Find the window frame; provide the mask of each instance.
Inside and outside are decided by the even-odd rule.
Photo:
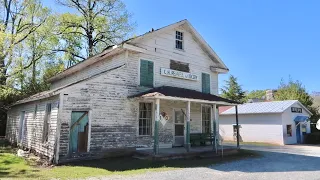
[[[176,71],[187,72],[185,73],[190,73],[190,63],[187,63],[171,59],[170,60],[170,66],[169,64],[170,68],[171,69]],[[178,64],[179,64],[187,66],[188,71],[183,70],[179,69],[176,69],[172,67],[173,63]]]
[[[207,133],[203,131],[204,122],[203,117],[203,108],[206,107],[204,108],[209,108],[209,120],[204,120],[207,121],[209,122],[209,133],[212,133],[212,126],[211,122],[212,114],[212,110],[211,112],[212,107],[210,105],[202,104],[201,105],[201,133]]]
[[[286,127],[286,136],[288,137],[292,137],[293,135],[293,131],[292,126],[293,128],[292,124],[287,124]],[[288,130],[288,125],[290,128],[291,132],[289,135]]]
[[[155,61],[152,60],[148,58],[145,58],[141,57],[140,59],[139,57],[139,61],[138,74],[138,82],[137,82],[139,86],[143,87],[147,87],[145,86],[141,86],[141,79],[140,77],[141,73],[140,74],[141,69],[140,71],[141,65],[141,60],[144,60],[153,62],[153,87],[155,87],[155,68],[156,64]]]
[[[184,32],[176,30],[175,33],[175,49],[180,50],[184,50]],[[181,42],[181,49],[177,47],[177,42]],[[179,35],[181,38],[182,39],[177,38]],[[180,33],[180,35],[177,34]]]
[[[23,142],[25,127],[26,115],[26,111],[21,111],[20,114],[19,124],[19,128],[18,131],[19,129],[18,139],[18,143],[22,143]]]
[[[137,125],[137,135],[140,137],[146,137],[153,136],[154,130],[154,103],[151,101],[141,101],[138,103],[138,107],[137,120],[138,118]],[[150,126],[150,134],[144,134],[146,135],[140,134],[140,104],[143,103],[151,104],[151,113],[150,122],[151,120],[150,124],[151,128]]]
[[[48,143],[49,137],[49,132],[50,124],[49,124],[51,120],[52,112],[52,103],[50,102],[48,103],[46,103],[45,110],[45,115],[43,121],[43,126],[42,139],[42,143]],[[49,104],[50,106],[50,112],[49,109]]]
[[[238,129],[236,124],[232,124],[233,128],[232,131],[233,129],[232,135],[233,133],[233,137],[237,137],[237,133],[236,135],[237,130],[239,130],[239,136],[241,136],[240,133],[240,128],[242,127],[239,123],[238,126],[239,127]]]
[[[206,94],[211,94],[211,74],[210,73],[202,72],[201,75],[201,92],[204,93],[206,92],[203,92],[203,88],[202,90],[203,86],[202,75],[205,74],[209,75],[209,92]]]
[[[33,118],[35,121],[37,117],[38,105],[38,104],[35,104],[34,111]]]

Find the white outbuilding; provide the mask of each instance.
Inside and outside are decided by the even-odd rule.
[[[288,100],[284,101],[277,101],[265,102],[249,103],[238,105],[239,131],[240,142],[263,142],[283,145],[288,144],[297,144],[304,143],[304,138],[307,133],[310,133],[310,123],[309,119],[312,114],[310,111],[297,100]],[[219,109],[220,117],[219,115],[220,125],[220,134],[225,141],[236,141],[237,128],[235,120],[235,107],[221,107]]]

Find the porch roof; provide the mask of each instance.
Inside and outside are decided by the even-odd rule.
[[[157,87],[146,91],[141,93],[136,94],[128,97],[129,98],[140,97],[152,99],[157,99],[176,100],[189,101],[196,102],[211,103],[223,105],[236,105],[241,103],[223,98],[215,95],[204,93],[198,91],[182,88],[167,86],[160,86],[162,87]]]

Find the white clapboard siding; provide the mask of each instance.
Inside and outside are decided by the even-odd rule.
[[[145,59],[154,61],[155,71],[154,70],[155,76],[154,80],[155,82],[155,86],[161,86],[165,85],[170,86],[176,86],[184,88],[188,88],[199,91],[202,91],[201,78],[201,73],[206,73],[210,74],[211,94],[218,94],[218,74],[210,71],[210,66],[217,66],[202,49],[189,32],[181,28],[179,29],[170,29],[160,34],[154,35],[147,39],[143,39],[133,43],[134,44],[147,50],[145,53],[138,53],[130,52],[127,58],[124,53],[100,61],[84,69],[58,81],[54,82],[51,87],[52,89],[66,85],[91,76],[101,72],[118,66],[127,62],[128,68],[127,84],[138,86],[139,84],[139,73],[140,69],[139,64],[140,59]],[[170,60],[175,60],[187,63],[189,62],[190,72],[195,74],[199,77],[198,81],[193,81],[169,77],[160,75],[160,67],[170,68]],[[175,49],[175,31],[177,30],[184,32],[184,50],[179,50]]]
[[[25,110],[25,125],[24,125],[22,142],[18,144],[24,148],[35,150],[37,153],[42,154],[48,157],[53,157],[56,135],[57,122],[58,108],[58,97],[54,97],[46,100],[36,101],[29,103],[14,106],[8,112],[8,117],[6,133],[6,138],[12,143],[16,143],[18,142],[21,112]],[[42,144],[43,129],[45,112],[45,108],[47,103],[52,103],[51,117],[49,121],[49,128],[48,130],[49,134],[48,138],[48,142]],[[35,106],[37,103],[37,109],[36,116],[34,116],[35,110]]]
[[[93,75],[98,74],[108,69],[111,69],[121,65],[125,63],[125,57],[124,53],[117,55],[110,58],[110,57],[96,63],[83,69],[82,70],[57,81],[52,83],[51,88],[52,89],[53,89],[81,80],[85,78],[91,77]]]
[[[240,141],[247,142],[262,142],[278,144],[283,144],[283,135],[282,126],[281,113],[275,114],[239,114],[240,136]],[[231,141],[235,140],[233,132],[233,127],[236,123],[235,115],[220,115],[219,118],[220,127],[219,131],[224,140]]]
[[[16,106],[9,112],[8,128],[7,133],[9,138],[16,142],[17,136],[17,129],[20,116],[20,111],[25,108],[28,113],[28,117],[27,121],[32,123],[27,125],[28,132],[32,131],[33,133],[28,133],[23,142],[26,146],[34,148],[38,151],[49,156],[53,154],[55,140],[59,140],[59,162],[70,159],[73,155],[68,152],[72,111],[89,111],[89,153],[82,155],[83,159],[87,156],[95,156],[109,149],[120,148],[153,147],[153,136],[139,136],[138,132],[139,122],[139,103],[142,99],[136,98],[131,99],[127,97],[148,89],[139,85],[140,59],[150,60],[154,62],[154,83],[155,87],[164,86],[171,86],[202,91],[201,77],[201,73],[206,73],[210,74],[211,94],[218,94],[218,74],[210,71],[210,66],[216,65],[202,49],[189,32],[182,27],[177,30],[184,31],[184,51],[175,50],[175,31],[178,29],[170,29],[147,39],[143,38],[137,41],[131,43],[147,50],[143,53],[139,53],[131,51],[127,51],[120,54],[109,57],[57,81],[52,83],[51,89],[63,87],[60,91],[59,100],[61,105],[58,117],[58,109],[53,109],[50,124],[50,128],[49,145],[45,148],[41,142],[42,138],[43,120],[46,101],[39,103],[37,115],[33,120],[34,103],[30,103]],[[160,126],[159,137],[160,144],[169,145],[173,143],[174,131],[174,119],[173,108],[177,109],[186,108],[186,102],[166,101],[160,101],[160,112],[165,111],[170,117],[166,124]],[[170,68],[170,59],[189,63],[190,72],[199,76],[198,81],[192,81],[169,77],[160,75],[160,67]],[[201,104],[195,103],[191,103],[191,125],[190,130],[194,133],[201,132]],[[56,129],[60,129],[58,138],[55,139]]]
[[[218,74],[210,71],[210,66],[215,66],[215,64],[201,48],[192,37],[192,35],[187,31],[180,30],[184,32],[184,50],[179,50],[175,49],[175,29],[171,29],[164,33],[158,34],[151,38],[142,40],[136,43],[137,46],[144,48],[147,50],[145,53],[141,53],[134,56],[130,53],[130,60],[138,61],[141,59],[145,59],[149,60],[154,61],[155,71],[155,86],[160,86],[164,85],[188,88],[195,90],[200,91],[202,90],[201,81],[201,74],[202,72],[210,74],[211,86],[211,94],[218,94]],[[160,67],[170,68],[170,60],[175,60],[187,63],[189,62],[190,72],[198,75],[199,79],[198,81],[194,81],[186,80],[163,76],[160,75]],[[135,64],[131,64],[133,69],[139,70],[139,63]],[[136,83],[139,84],[139,78],[138,76]]]

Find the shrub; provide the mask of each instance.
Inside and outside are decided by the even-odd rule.
[[[312,132],[314,133],[307,134],[306,137],[306,143],[309,144],[320,144],[320,132]]]

